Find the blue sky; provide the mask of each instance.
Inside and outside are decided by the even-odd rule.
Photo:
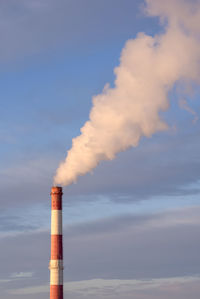
[[[153,36],[164,30],[157,18],[147,17],[143,12],[144,1],[118,0],[84,0],[49,0],[8,0],[0,2],[0,83],[1,97],[0,122],[1,188],[0,241],[1,254],[0,287],[1,293],[4,299],[27,298],[48,298],[50,243],[50,191],[56,169],[70,148],[72,139],[80,134],[80,129],[88,118],[93,96],[101,92],[108,81],[113,87],[115,77],[113,70],[119,63],[120,54],[127,40],[136,37],[139,31]],[[179,104],[181,86],[175,87],[168,96],[170,100],[170,109],[161,114],[170,127],[167,131],[154,134],[151,138],[142,138],[139,146],[118,154],[115,160],[102,162],[93,172],[79,178],[76,184],[64,188],[64,262],[65,292],[71,299],[94,298],[109,298],[174,299],[187,299],[189,289],[191,299],[196,299],[199,293],[200,267],[198,254],[200,247],[198,236],[200,226],[199,213],[200,176],[199,141],[200,124],[199,119],[199,85],[193,85],[193,92],[186,96],[188,105],[196,115],[181,108]]]

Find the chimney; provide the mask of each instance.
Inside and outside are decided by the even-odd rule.
[[[51,258],[49,266],[50,272],[50,299],[63,299],[63,256],[62,233],[62,187],[52,187],[51,192]]]

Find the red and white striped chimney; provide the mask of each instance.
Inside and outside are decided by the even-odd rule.
[[[62,187],[52,187],[51,192],[51,258],[49,267],[50,271],[50,299],[63,299],[63,256],[62,233]]]

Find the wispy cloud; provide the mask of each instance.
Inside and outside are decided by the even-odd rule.
[[[7,283],[11,282],[25,279],[33,277],[34,273],[35,272],[13,272],[15,273],[11,273],[11,274],[8,278],[2,279],[0,279],[0,284]]]
[[[6,283],[11,281],[11,279],[0,279],[0,285],[2,283]]]
[[[10,277],[13,279],[14,279],[29,278],[33,276],[34,272],[14,272],[16,273],[12,273]]]
[[[118,217],[103,219],[97,221],[85,222],[78,225],[70,225],[63,229],[65,254],[64,258],[65,264],[64,276],[68,281],[65,286],[66,291],[72,299],[76,299],[86,294],[87,299],[96,296],[101,299],[113,293],[113,299],[123,298],[128,299],[122,294],[127,290],[131,293],[143,292],[153,290],[154,294],[160,288],[168,289],[177,286],[181,288],[187,284],[199,284],[199,254],[200,243],[197,237],[200,225],[199,214],[199,207],[193,207],[154,214],[140,215],[133,215],[129,214]],[[7,293],[8,286],[10,291],[9,298],[16,293],[20,296],[30,294],[30,298],[36,294],[43,294],[49,290],[48,281],[48,259],[47,252],[49,252],[49,232],[39,232],[31,233],[27,232],[16,237],[8,237],[0,240],[0,244],[2,256],[1,265],[3,271],[1,285]],[[37,280],[33,279],[33,272],[37,273]],[[153,298],[168,298],[167,295]],[[24,289],[24,280],[26,280],[26,288]],[[10,262],[8,267],[7,262],[8,258]],[[43,295],[38,295],[39,299]]]
[[[194,116],[193,121],[194,124],[198,121],[199,117],[196,111],[191,108],[188,104],[186,100],[187,99],[182,98],[179,100],[179,104],[180,108],[184,109],[185,110]]]
[[[82,281],[66,282],[65,281],[64,286],[67,292],[87,294],[90,295],[110,295],[114,293],[123,294],[126,292],[130,293],[134,291],[142,290],[146,290],[150,289],[155,288],[165,287],[173,285],[187,284],[193,282],[200,282],[200,276],[184,276],[182,277],[175,277],[154,279],[140,280],[130,280],[108,279],[109,280],[103,279],[95,279]],[[49,286],[45,285],[30,287],[9,290],[8,293],[16,295],[27,295],[45,293],[49,292]]]

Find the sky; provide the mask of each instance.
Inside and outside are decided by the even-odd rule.
[[[101,93],[108,82],[112,88],[115,84],[115,68],[120,65],[120,57],[127,40],[136,40],[140,31],[151,37],[163,34],[165,27],[155,12],[148,16],[145,10],[145,2],[141,0],[48,0],[1,0],[0,5],[0,93],[1,97],[0,122],[0,153],[1,157],[0,202],[0,291],[4,299],[18,299],[49,298],[49,273],[48,266],[50,255],[50,191],[57,168],[66,157],[66,152],[72,147],[72,138],[80,136],[80,129],[89,118],[93,97]],[[200,293],[200,262],[199,258],[200,244],[199,234],[200,226],[200,161],[199,157],[200,147],[199,135],[200,131],[200,93],[199,82],[191,82],[187,85],[177,82],[167,93],[169,109],[158,113],[168,125],[167,131],[157,131],[151,136],[142,136],[137,146],[129,148],[125,151],[117,153],[115,159],[101,162],[98,166],[88,173],[77,178],[77,182],[63,188],[64,293],[66,298],[75,299],[91,298],[102,299],[168,299],[197,299]],[[175,3],[185,5],[189,3],[200,6],[199,0],[170,0],[169,4]],[[164,0],[147,0],[156,5],[161,4],[160,10],[165,9]],[[173,11],[175,16],[179,13],[177,6]],[[183,47],[182,51],[187,55],[187,51]]]

